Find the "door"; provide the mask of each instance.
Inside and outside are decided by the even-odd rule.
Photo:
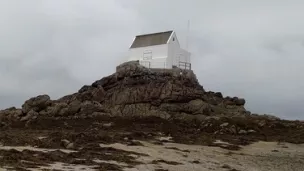
[[[143,60],[150,60],[148,61],[152,60],[152,51],[151,50],[147,50],[143,52]]]
[[[140,64],[148,68],[152,67],[151,66],[152,56],[152,51],[151,50],[147,50],[143,52],[142,62],[141,60]]]

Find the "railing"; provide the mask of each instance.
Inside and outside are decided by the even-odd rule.
[[[163,62],[149,61],[139,61],[140,65],[141,65],[147,68],[158,68],[163,69],[167,68],[166,63],[167,62]],[[182,69],[191,70],[191,63],[185,62],[179,62],[177,67]]]
[[[191,69],[191,63],[185,62],[179,62],[179,68],[184,69],[192,70]]]
[[[147,68],[151,68],[151,62],[149,61],[139,61],[140,65],[141,65]]]
[[[162,62],[150,61],[139,61],[140,65],[144,66],[148,68],[163,68],[161,69],[167,68],[166,66],[166,62]]]

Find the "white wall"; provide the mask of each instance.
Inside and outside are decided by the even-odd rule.
[[[168,49],[168,45],[166,44],[162,45],[158,45],[146,47],[137,48],[133,48],[129,49],[129,57],[128,61],[138,60],[143,64],[149,65],[148,64],[149,61],[150,63],[150,67],[153,68],[168,68],[169,66],[168,64],[167,66]],[[146,51],[151,51],[152,53],[152,59],[150,60],[144,60],[143,57],[144,52],[148,52]],[[147,61],[148,62],[143,62],[143,61]]]
[[[168,56],[167,62],[170,66],[174,65],[177,66],[178,59],[178,55],[180,47],[180,46],[179,42],[175,33],[173,33],[173,34],[170,38],[168,44],[169,47],[168,52],[169,55]]]
[[[169,47],[168,52],[169,56],[167,60],[169,65],[171,66],[174,65],[178,67],[185,68],[186,65],[189,66],[187,68],[191,67],[189,65],[189,64],[185,64],[181,64],[181,67],[179,62],[191,63],[191,59],[190,58],[191,54],[187,51],[183,49],[180,48],[180,45],[176,36],[175,33],[174,33],[170,39],[169,42]]]

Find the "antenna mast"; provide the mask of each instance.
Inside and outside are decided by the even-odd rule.
[[[187,29],[186,42],[186,50],[188,50],[189,38],[189,33],[190,25],[190,21],[189,19],[187,25]]]

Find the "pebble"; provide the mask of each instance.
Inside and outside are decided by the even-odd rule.
[[[255,133],[257,131],[253,130],[248,130],[248,133]]]
[[[240,129],[239,134],[247,134],[247,131],[245,130],[241,130]]]
[[[74,143],[70,143],[65,147],[68,149],[73,149],[74,147]]]
[[[101,125],[104,127],[109,127],[113,126],[113,125],[112,121],[111,123],[107,123]]]
[[[220,127],[225,127],[229,125],[230,124],[226,122],[226,123],[221,124]]]

